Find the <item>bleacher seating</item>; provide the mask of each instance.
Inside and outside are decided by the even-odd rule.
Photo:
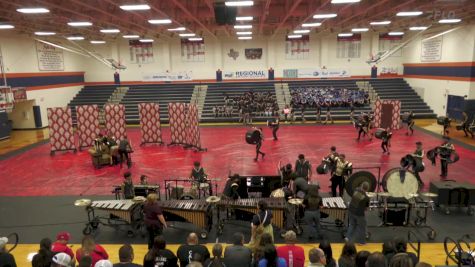
[[[342,89],[345,88],[349,90],[359,90],[355,80],[308,80],[304,81],[288,81],[289,89],[291,92],[298,88],[311,87],[319,87],[323,88],[327,87],[340,88]],[[350,120],[350,107],[331,107],[331,113],[334,120]],[[316,107],[307,107],[305,111],[305,118],[308,120],[316,120]],[[361,112],[369,112],[371,106],[367,105],[363,107],[355,107],[355,114],[359,114]],[[294,107],[295,115],[299,121],[301,117],[301,111],[299,106]],[[322,108],[322,119],[326,118],[325,117],[326,108]]]
[[[96,104],[102,109],[104,105],[109,99],[114,91],[115,91],[116,87],[115,85],[103,85],[99,86],[86,86],[72,99],[68,105],[71,109],[72,117],[74,126],[76,123],[76,111],[75,107],[81,105],[92,105]]]
[[[395,99],[401,101],[402,108],[402,112],[407,112],[412,110],[415,114],[416,118],[435,118],[436,114],[430,108],[414,90],[404,79],[400,78],[393,79],[375,79],[369,80],[369,82],[377,94],[381,99]]]
[[[168,114],[168,103],[173,102],[177,102],[190,103],[195,84],[189,83],[185,84],[169,84],[147,85],[134,85],[130,86],[128,91],[120,103],[125,105],[126,120],[127,124],[139,124],[140,120],[138,110],[138,103],[159,103],[160,107],[160,114],[161,122],[165,123],[169,121]]]
[[[206,122],[237,122],[239,118],[238,110],[234,109],[232,117],[214,117],[213,108],[215,106],[224,106],[225,104],[224,98],[225,94],[231,98],[240,96],[249,91],[263,93],[271,93],[272,97],[275,98],[275,91],[274,82],[227,82],[223,83],[212,83],[208,84],[207,94],[201,117],[201,121]],[[266,121],[270,117],[257,116],[253,115],[253,121]]]

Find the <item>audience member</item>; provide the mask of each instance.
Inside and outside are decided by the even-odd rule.
[[[67,232],[61,232],[56,235],[56,240],[52,245],[52,249],[51,247],[52,252],[57,253],[63,252],[67,254],[71,257],[72,260],[74,260],[74,254],[72,250],[68,245],[68,243],[71,237],[69,233]]]
[[[368,258],[371,253],[369,251],[363,250],[364,251],[360,251],[356,254],[355,261],[355,266],[358,267],[365,267]]]
[[[43,238],[40,242],[40,248],[37,254],[33,256],[32,261],[32,267],[50,267],[52,262],[52,258],[54,254],[51,250],[52,241],[48,238]]]
[[[257,207],[259,211],[253,216],[251,226],[251,237],[250,246],[254,246],[259,243],[259,241],[263,234],[266,233],[270,235],[273,243],[274,238],[273,235],[273,227],[271,223],[273,215],[271,210],[268,207],[268,203],[263,199],[259,201]]]
[[[273,245],[273,240],[271,235],[267,233],[264,233],[261,237],[261,238],[258,244],[256,244],[258,245],[253,247],[253,259],[254,265],[264,258],[264,251],[266,246],[269,245]]]
[[[325,239],[321,243],[320,241],[319,247],[324,253],[326,260],[326,262],[325,267],[335,267],[338,265],[333,257],[332,249],[331,245],[329,241]]]
[[[195,260],[195,254],[199,254],[200,260],[201,264],[202,263],[207,259],[211,256],[210,255],[208,249],[204,246],[199,244],[199,242],[198,237],[196,233],[190,233],[187,238],[187,243],[183,245],[180,246],[177,251],[177,255],[180,262],[180,266],[185,266],[190,263],[194,258]]]
[[[91,267],[92,265],[92,258],[89,256],[83,256],[79,262],[78,263],[78,267]]]
[[[76,258],[78,262],[80,261],[83,256],[90,256],[92,259],[92,266],[96,266],[94,265],[100,260],[108,259],[109,257],[106,251],[103,247],[98,244],[96,244],[92,236],[88,235],[85,235],[82,240],[82,246],[76,252]]]
[[[385,257],[382,253],[378,252],[374,252],[368,256],[366,263],[366,267],[387,267],[388,265],[388,263]]]
[[[287,245],[281,246],[277,248],[278,257],[282,258],[285,260],[288,267],[303,267],[305,263],[305,254],[304,249],[300,246],[294,245],[297,241],[297,237],[295,231],[288,231],[284,234],[284,238]]]
[[[68,254],[64,253],[60,252],[62,253],[55,254],[52,259],[52,262],[51,267],[68,267],[72,266],[73,262],[71,257]]]
[[[155,193],[151,193],[147,195],[147,199],[143,205],[144,223],[146,227],[148,234],[148,249],[152,248],[155,237],[161,234],[164,228],[167,229],[167,224],[165,219],[162,213],[161,207],[158,201],[158,195]]]
[[[309,265],[306,266],[309,267],[322,267],[327,266],[326,263],[327,265],[325,254],[323,250],[318,248],[312,248],[309,252]]]
[[[300,87],[302,88],[293,89],[291,93],[291,106],[295,108],[296,107],[306,106],[311,107],[349,107],[353,106],[360,107],[369,104],[369,94],[363,91],[357,90],[351,90],[344,88],[338,88],[328,87],[324,88],[310,87]]]
[[[432,265],[425,262],[419,262],[414,266],[417,267],[432,267]]]
[[[17,267],[14,256],[7,251],[6,245],[8,242],[8,238],[4,237],[0,237],[0,267]]]
[[[394,240],[394,244],[396,252],[397,253],[404,253],[408,254],[412,261],[413,265],[417,264],[419,261],[417,255],[411,252],[407,252],[407,242],[405,238],[401,237],[396,237]]]
[[[386,263],[387,261],[388,265],[392,257],[396,254],[396,250],[394,244],[395,243],[391,240],[388,240],[384,242],[382,246],[382,253],[386,259]]]
[[[342,252],[340,257],[338,261],[338,266],[341,267],[355,267],[355,259],[357,252],[355,245],[351,242],[346,242],[342,249]]]
[[[213,258],[210,258],[206,260],[203,266],[206,267],[226,267],[226,266],[222,257],[223,252],[223,248],[221,244],[217,243],[213,245],[212,252]]]
[[[406,253],[397,253],[397,254],[393,256],[389,264],[389,267],[413,267],[414,265],[410,256]]]
[[[252,253],[250,249],[244,246],[244,235],[238,232],[233,234],[233,245],[226,247],[224,254],[224,262],[227,267],[250,267],[252,262]]]
[[[93,266],[96,267],[113,267],[113,265],[111,261],[107,260],[100,260]]]
[[[185,266],[187,267],[203,267],[203,265],[199,262],[191,262],[187,265]]]
[[[278,257],[277,252],[277,251],[274,245],[265,245],[264,252],[264,258],[259,261],[258,263],[258,267],[287,267],[287,265],[285,259]]]
[[[134,263],[133,264],[134,257],[134,253],[133,248],[130,244],[125,244],[119,248],[119,260],[120,262],[113,265],[113,267],[140,267],[142,266]]]
[[[166,248],[166,243],[165,239],[161,236],[155,237],[153,246],[145,256],[143,266],[146,267],[153,267],[157,266],[166,267],[178,267],[178,260],[176,256],[175,256],[173,252]]]

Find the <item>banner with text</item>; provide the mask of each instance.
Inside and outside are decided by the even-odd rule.
[[[252,71],[224,71],[223,74],[223,79],[262,79],[267,78],[269,72],[261,70],[255,71],[254,71],[250,70]]]
[[[424,62],[436,62],[441,60],[442,51],[443,37],[443,36],[438,37],[429,39],[423,39],[421,42],[421,61]]]
[[[284,69],[283,73],[283,77],[286,78],[334,78],[349,77],[351,76],[349,71],[344,69],[315,69],[305,68],[303,69]]]
[[[38,67],[40,71],[64,71],[64,63],[63,50],[41,42],[36,42],[36,46],[38,63]]]
[[[138,40],[130,40],[129,42],[130,62],[133,64],[147,64],[152,63],[154,62],[153,43],[143,43]]]
[[[293,60],[304,59],[308,59],[309,55],[309,36],[305,35],[301,37],[303,38],[293,39],[289,39],[288,37],[286,38],[285,51],[286,59]]]
[[[172,81],[188,81],[192,80],[192,71],[183,71],[181,72],[172,72],[174,73],[168,72],[144,73],[142,76],[142,80],[145,82],[151,82]]]

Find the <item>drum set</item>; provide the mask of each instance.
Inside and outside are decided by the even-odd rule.
[[[212,179],[208,179],[209,182],[199,182],[188,179],[175,179],[165,180],[165,189],[166,193],[165,195],[166,199],[186,200],[197,199],[201,199],[210,196],[210,186],[214,186],[215,192],[217,192],[217,188],[218,184],[221,180],[220,178],[214,178]]]

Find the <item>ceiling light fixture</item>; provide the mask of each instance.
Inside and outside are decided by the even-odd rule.
[[[184,34],[179,34],[180,37],[193,37],[197,35],[193,33],[182,33]]]
[[[74,41],[84,40],[85,38],[81,36],[70,36],[72,37],[67,37],[68,40],[73,40],[71,41],[75,40]]]
[[[104,44],[107,42],[104,41],[100,41],[94,40],[89,42],[92,44]]]
[[[288,35],[287,37],[290,39],[295,39],[300,38],[303,36],[299,34],[297,35]]]
[[[439,20],[439,23],[444,24],[455,23],[457,23],[461,22],[461,19],[443,19]]]
[[[18,12],[28,14],[34,14],[47,13],[51,12],[48,9],[44,8],[20,8],[16,10]]]
[[[12,25],[8,24],[2,24],[4,25],[0,25],[0,29],[11,29],[16,28]]]
[[[254,5],[254,1],[226,1],[225,4],[227,6],[235,6],[233,7],[241,6],[239,7],[246,6],[252,6]]]
[[[340,33],[339,32],[338,37],[351,37],[355,34],[351,33]]]
[[[337,17],[337,14],[332,13],[330,14],[317,14],[312,17],[315,19],[319,19],[332,18]]]
[[[361,1],[362,0],[332,0],[331,3],[334,4],[338,4],[353,3],[357,3]]]
[[[356,28],[352,29],[352,32],[366,32],[370,29],[366,28]]]
[[[389,32],[388,35],[393,36],[399,36],[404,35],[404,32]]]
[[[143,10],[147,10],[151,9],[149,5],[145,4],[139,4],[137,5],[124,5],[120,6],[121,9],[127,11],[134,11]]]
[[[54,32],[36,32],[33,34],[40,36],[51,36],[57,34]]]
[[[404,12],[399,12],[395,15],[398,16],[418,16],[423,14],[423,12],[421,11],[408,11]]]
[[[169,31],[184,31],[187,29],[184,27],[176,27],[178,28],[174,28],[166,29]]]
[[[303,34],[308,33],[311,31],[309,30],[294,30],[293,33],[298,34]]]
[[[250,31],[246,31],[248,32],[236,32],[237,35],[252,35],[252,32]]]
[[[253,17],[251,16],[238,16],[240,17],[236,17],[236,21],[252,21],[253,19]]]
[[[139,42],[144,43],[151,43],[155,41],[152,39],[140,39]]]
[[[201,41],[204,39],[200,37],[196,37],[194,38],[188,38],[189,41]]]
[[[429,27],[423,26],[416,26],[408,28],[412,31],[422,31],[427,29]]]
[[[90,22],[82,21],[80,22],[70,22],[66,23],[70,26],[75,27],[85,27],[94,25]]]
[[[252,25],[234,25],[234,29],[252,29]]]
[[[169,19],[151,19],[153,20],[149,20],[147,21],[151,24],[170,24],[173,22]]]
[[[370,25],[387,25],[391,24],[391,21],[373,21],[375,22],[370,22]]]
[[[251,40],[252,38],[252,36],[239,36],[238,39],[241,40]]]
[[[121,31],[118,29],[101,29],[100,32],[103,33],[118,33]]]
[[[136,39],[140,37],[139,35],[123,35],[123,38],[130,39]]]
[[[322,23],[318,22],[314,23],[304,23],[303,22],[302,27],[318,27],[322,25]]]

